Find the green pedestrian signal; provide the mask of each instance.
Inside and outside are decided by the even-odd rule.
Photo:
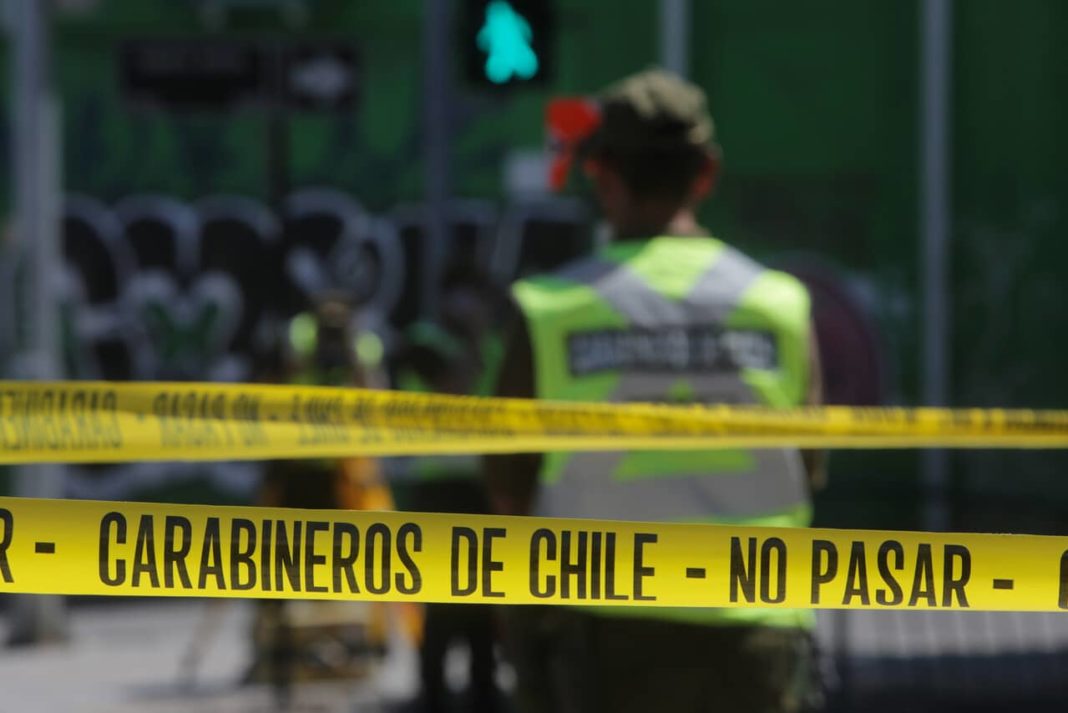
[[[461,24],[462,49],[467,78],[473,83],[494,88],[503,88],[545,83],[551,74],[555,31],[554,0],[466,0],[463,5]]]
[[[493,0],[486,6],[484,22],[476,38],[478,46],[486,55],[484,67],[486,78],[496,84],[503,84],[515,78],[526,80],[532,78],[539,70],[539,61],[532,45],[532,32],[529,22],[513,8],[511,4],[505,0]]]

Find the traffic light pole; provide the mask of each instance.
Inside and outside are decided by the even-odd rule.
[[[422,313],[433,318],[436,308],[432,296],[435,295],[449,235],[447,207],[451,189],[450,145],[452,110],[451,92],[452,72],[450,45],[452,8],[450,0],[424,0],[423,49],[423,141],[425,213],[426,222],[424,231],[426,263],[420,287]]]
[[[18,379],[56,379],[60,372],[60,333],[57,280],[60,270],[58,203],[60,199],[60,136],[57,104],[52,85],[47,9],[50,4],[39,0],[14,0],[8,5],[13,53],[13,170],[16,248],[24,257],[28,280],[24,311],[19,316],[26,342],[14,365]],[[67,623],[62,598],[55,596],[19,595],[12,604],[9,643],[17,644],[64,638]],[[63,472],[58,465],[19,466],[15,480],[15,494],[25,497],[52,498],[63,497]]]
[[[659,35],[660,63],[663,68],[683,77],[687,77],[689,73],[689,54],[691,18],[691,0],[659,0]]]
[[[950,223],[950,155],[949,120],[951,87],[952,0],[925,0],[922,5],[921,24],[921,111],[920,122],[921,146],[919,183],[921,187],[920,226],[921,241],[919,248],[922,277],[922,357],[921,371],[923,404],[930,406],[946,406],[949,394],[949,374],[950,320],[948,290],[949,273],[948,246]],[[923,528],[930,531],[945,531],[953,524],[949,498],[949,457],[945,450],[925,450],[920,458],[924,497]]]

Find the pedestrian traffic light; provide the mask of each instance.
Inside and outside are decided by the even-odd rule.
[[[465,0],[461,37],[466,75],[471,83],[491,87],[507,87],[546,82],[551,69],[555,19],[550,0]]]

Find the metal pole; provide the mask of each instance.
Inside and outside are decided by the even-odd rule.
[[[59,313],[57,298],[57,279],[60,269],[58,203],[60,195],[59,166],[60,146],[58,112],[51,84],[47,4],[38,0],[13,0],[12,19],[14,57],[13,96],[14,120],[13,124],[15,216],[14,234],[20,251],[24,251],[28,270],[29,293],[24,313],[26,344],[17,364],[17,377],[28,379],[54,379],[60,374]],[[9,643],[26,643],[62,638],[66,629],[63,601],[60,597],[23,595],[14,600]],[[54,498],[63,496],[63,472],[57,465],[35,465],[18,468],[14,492],[23,497]]]
[[[946,406],[949,391],[948,360],[950,337],[947,248],[949,236],[950,204],[950,175],[949,108],[951,72],[952,10],[951,0],[924,0],[921,21],[921,103],[920,217],[923,321],[922,334],[922,394],[925,405]],[[945,450],[928,450],[922,456],[922,474],[925,497],[923,524],[927,530],[941,531],[949,528],[951,518],[948,490],[948,458]]]
[[[659,9],[659,32],[660,62],[662,67],[682,77],[687,77],[689,73],[689,34],[691,22],[691,0],[660,0]]]
[[[423,51],[423,140],[426,204],[424,234],[426,259],[421,287],[421,305],[423,313],[432,316],[436,309],[435,295],[449,235],[447,204],[450,196],[451,80],[450,48],[451,0],[424,0]]]

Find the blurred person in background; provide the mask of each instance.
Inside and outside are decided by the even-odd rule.
[[[253,631],[256,657],[249,677],[271,681],[283,703],[290,698],[293,681],[311,678],[350,677],[364,675],[369,664],[385,650],[388,634],[387,618],[382,604],[264,600],[259,607]],[[284,379],[288,384],[314,386],[371,386],[383,383],[381,342],[374,333],[356,329],[357,312],[343,294],[323,294],[309,311],[298,315],[289,322],[283,359]],[[322,509],[393,510],[393,500],[375,458],[355,457],[340,459],[281,460],[268,462],[259,504],[266,506]],[[417,631],[418,621],[407,627]]]
[[[458,268],[446,273],[441,286],[438,321],[418,321],[407,330],[404,347],[398,359],[398,387],[404,391],[486,396],[492,391],[502,347],[497,327],[500,298],[487,278],[474,269]],[[495,631],[493,611],[489,605],[427,603],[423,637],[420,653],[420,709],[429,713],[453,710],[445,680],[446,655],[451,645],[463,642],[469,649],[469,688],[465,710],[482,713],[500,710],[499,694],[495,682]],[[410,484],[410,508],[415,511],[478,514],[490,512],[478,454],[463,455],[414,457],[402,459],[404,479]]]
[[[696,209],[712,191],[720,171],[720,156],[703,90],[666,72],[650,70],[629,77],[594,98],[556,100],[548,108],[549,129],[560,153],[551,177],[563,183],[572,162],[582,165],[614,239],[607,248],[549,274],[516,282],[512,292],[516,311],[507,338],[497,395],[508,397],[587,401],[760,404],[782,408],[818,402],[820,388],[808,293],[793,277],[770,270],[708,234],[697,222]],[[791,712],[813,705],[812,612],[798,610],[520,607],[509,609],[507,634],[518,677],[517,702],[519,712],[669,711],[680,713],[704,711]],[[810,486],[821,470],[818,457],[795,449],[729,450],[686,452],[553,453],[488,456],[485,460],[492,501],[497,512],[543,516],[805,527],[811,522]]]

